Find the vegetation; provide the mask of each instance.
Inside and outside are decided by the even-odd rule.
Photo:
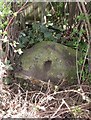
[[[0,3],[0,99],[1,103],[0,110],[1,111],[0,116],[3,118],[10,117],[14,117],[18,118],[20,117],[24,118],[25,117],[29,118],[36,117],[42,118],[43,117],[57,118],[58,117],[63,118],[69,117],[90,119],[91,107],[91,51],[91,2],[50,2],[42,3],[44,2],[37,3],[29,2],[26,0],[26,2],[15,2],[7,0],[7,3],[3,0]],[[20,56],[24,50],[31,47],[35,44],[42,41],[51,41],[59,43],[70,47],[76,50],[76,60],[77,76],[78,84],[64,89],[66,90],[57,91],[57,85],[53,91],[50,90],[49,82],[47,85],[47,89],[46,92],[43,92],[41,87],[40,91],[28,91],[27,87],[30,83],[26,82],[23,83],[23,87],[16,79],[14,76],[15,69],[17,65],[19,66],[18,62],[17,62]],[[81,55],[80,60],[78,60],[78,51]]]

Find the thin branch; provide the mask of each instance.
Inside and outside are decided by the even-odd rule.
[[[10,23],[11,25],[13,21],[16,16],[14,15],[13,15],[5,29],[3,33],[4,33],[8,30],[8,28],[10,25]],[[27,0],[24,4],[16,13],[16,15],[20,13],[23,9],[27,3],[29,1]],[[3,34],[2,39],[3,39],[5,35]]]

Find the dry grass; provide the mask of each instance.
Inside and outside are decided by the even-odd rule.
[[[87,85],[82,85],[81,87],[83,90],[77,88],[77,86],[73,86],[65,90],[56,92],[57,91],[51,92],[49,88],[45,91],[47,92],[37,91],[31,91],[21,92],[21,90],[19,86],[18,87],[18,92],[16,93],[13,92],[14,86],[12,89],[8,88],[4,88],[3,92],[0,93],[0,118],[62,118],[69,117],[89,119],[90,120],[91,118],[91,88]],[[16,83],[15,86],[17,86]]]

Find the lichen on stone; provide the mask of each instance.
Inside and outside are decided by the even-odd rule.
[[[38,43],[29,49],[25,50],[23,54],[20,58],[21,63],[22,67],[22,68],[25,72],[26,77],[27,75],[37,79],[39,79],[46,82],[50,79],[51,83],[56,84],[54,85],[59,84],[57,83],[65,78],[70,85],[76,81],[76,51],[73,49],[69,47],[62,45],[61,44],[49,41],[43,41],[39,43]],[[18,71],[18,77],[20,73]],[[24,73],[23,74],[24,76]]]

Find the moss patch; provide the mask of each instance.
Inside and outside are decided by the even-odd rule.
[[[59,44],[60,43],[56,43],[49,41],[44,41],[39,43],[38,43],[31,48],[26,50],[22,56],[21,56],[20,60],[22,64],[22,67],[25,72],[23,75],[30,76],[34,78],[39,79],[46,82],[50,79],[50,81],[54,84],[59,84],[57,83],[65,78],[68,82],[70,84],[75,82],[76,74],[76,51],[72,49],[69,47]]]

